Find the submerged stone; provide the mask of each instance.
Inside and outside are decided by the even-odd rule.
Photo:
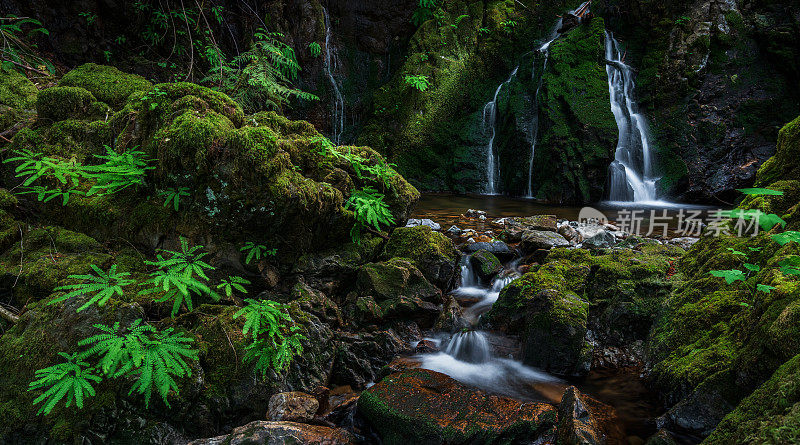
[[[348,445],[356,443],[355,438],[344,429],[290,422],[257,421],[234,429],[230,434],[189,442],[189,445],[249,445],[253,444],[286,445],[300,444],[309,445]]]

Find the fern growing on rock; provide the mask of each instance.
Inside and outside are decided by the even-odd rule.
[[[360,242],[361,236],[361,232],[372,227],[377,231],[381,231],[381,225],[389,226],[395,223],[394,219],[388,206],[384,201],[384,195],[379,193],[373,187],[366,187],[361,190],[354,191],[346,204],[346,208],[353,210],[356,222],[351,231],[351,237],[354,243]]]
[[[124,287],[134,284],[135,280],[128,279],[129,273],[117,273],[117,265],[112,265],[107,272],[102,270],[97,266],[93,264],[90,266],[95,274],[75,275],[69,275],[68,279],[77,280],[81,282],[61,286],[54,289],[56,292],[62,291],[67,293],[53,300],[48,304],[55,304],[75,297],[82,296],[89,297],[88,301],[76,310],[80,312],[95,304],[101,307],[105,305],[114,295],[122,296]]]
[[[94,396],[96,392],[92,385],[101,382],[102,378],[95,374],[95,370],[83,360],[82,355],[76,353],[70,354],[58,353],[65,361],[56,365],[35,371],[35,380],[29,384],[29,391],[48,388],[32,402],[34,406],[43,403],[37,414],[50,414],[60,401],[66,399],[65,406],[70,408],[73,404],[79,409],[83,408],[84,400],[88,397]]]
[[[246,336],[250,336],[251,342],[246,348],[244,361],[254,363],[254,371],[264,379],[266,379],[270,371],[281,372],[287,368],[295,356],[303,352],[301,341],[306,338],[299,332],[300,328],[296,326],[287,310],[287,306],[270,300],[260,300],[246,299],[246,306],[234,314],[233,319],[245,316],[245,322],[242,333]]]
[[[146,171],[156,168],[148,164],[152,161],[145,157],[145,153],[134,148],[118,153],[106,145],[107,155],[95,155],[106,162],[98,165],[86,166],[82,168],[85,176],[96,181],[86,195],[101,194],[112,194],[133,186],[142,185],[145,179]]]
[[[272,256],[276,255],[277,249],[273,248],[271,249],[264,245],[258,244],[248,241],[239,251],[246,253],[245,263],[250,264],[253,260],[258,261],[267,256],[267,255]]]
[[[162,250],[156,257],[156,261],[145,261],[145,265],[154,266],[158,269],[150,274],[151,278],[145,284],[150,286],[138,294],[144,295],[164,293],[155,301],[160,302],[173,301],[171,316],[174,317],[180,310],[181,306],[185,304],[190,313],[194,309],[193,296],[207,296],[218,302],[221,297],[208,285],[209,279],[205,271],[215,270],[214,267],[203,261],[204,257],[209,254],[199,252],[204,246],[197,246],[189,248],[187,239],[180,237],[181,251]]]

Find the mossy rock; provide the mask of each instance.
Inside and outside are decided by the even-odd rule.
[[[121,107],[132,93],[139,91],[146,91],[153,87],[151,83],[141,76],[125,73],[114,67],[89,63],[80,66],[66,73],[58,84],[65,87],[77,87],[84,88],[100,101],[108,104],[115,108]]]
[[[503,266],[497,257],[490,252],[484,249],[483,249],[476,252],[470,256],[470,262],[475,269],[480,278],[486,282],[489,282],[496,276],[504,270]]]
[[[482,392],[465,386],[445,375],[430,370],[414,369],[388,376],[375,385],[363,392],[358,402],[358,411],[379,434],[384,444],[391,445],[412,443],[423,445],[467,443],[515,443],[533,440],[553,432],[556,419],[556,409],[549,404],[518,401],[506,398],[488,395]]]
[[[17,109],[30,109],[35,107],[38,90],[34,84],[26,77],[17,71],[0,68],[0,106]]]
[[[452,241],[444,235],[426,226],[396,228],[385,247],[383,257],[387,258],[400,257],[411,259],[422,272],[426,278],[441,289],[446,290],[452,285],[455,275],[459,254]]]
[[[71,118],[79,118],[84,117],[90,113],[93,104],[97,102],[96,98],[86,89],[78,87],[53,87],[41,91],[37,97],[36,108],[40,119],[49,120],[53,122]]]

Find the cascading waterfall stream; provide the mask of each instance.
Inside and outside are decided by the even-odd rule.
[[[499,164],[499,155],[495,152],[494,143],[496,135],[497,103],[499,94],[504,86],[508,85],[518,72],[520,66],[517,66],[506,81],[500,84],[496,90],[492,100],[485,105],[483,111],[483,131],[486,132],[487,124],[490,131],[490,137],[486,149],[487,175],[484,193],[490,195],[497,195],[499,188],[496,182],[500,175]]]
[[[517,361],[496,356],[491,343],[491,333],[475,330],[465,330],[449,335],[442,333],[430,339],[442,347],[441,352],[420,355],[421,367],[446,374],[455,379],[488,391],[513,397],[524,398],[530,397],[530,386],[537,384],[559,384],[560,380],[541,371],[528,367]],[[480,314],[490,309],[504,287],[521,276],[516,271],[519,260],[512,262],[505,271],[493,280],[488,286],[482,282],[473,269],[469,257],[463,257],[461,265],[461,286],[453,292],[457,299],[479,300],[465,311],[465,317],[475,324]]]
[[[324,70],[330,82],[334,95],[334,100],[332,112],[332,140],[337,145],[341,144],[344,131],[345,111],[345,103],[338,84],[334,76],[338,62],[336,50],[332,42],[332,29],[329,15],[327,9],[323,7],[326,32],[325,47]]]
[[[634,78],[632,68],[624,63],[624,56],[617,41],[610,32],[605,32],[605,53],[611,106],[619,131],[619,137],[614,159],[609,168],[609,200],[614,201],[637,202],[643,203],[657,201],[656,184],[657,178],[653,178],[650,142],[645,118],[638,110],[638,105],[634,97]]]

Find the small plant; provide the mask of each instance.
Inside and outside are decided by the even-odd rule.
[[[180,201],[181,197],[186,197],[190,196],[189,189],[188,187],[180,187],[176,189],[170,189],[159,191],[160,196],[165,197],[165,200],[163,206],[165,207],[169,207],[171,202],[175,211],[179,210]]]
[[[16,177],[25,179],[21,185],[27,187],[40,178],[50,176],[54,177],[64,184],[71,182],[73,186],[77,186],[81,175],[81,170],[80,165],[74,162],[66,162],[53,157],[45,156],[40,152],[36,152],[26,149],[14,151],[15,156],[7,159],[2,162],[6,163],[22,161],[15,169]]]
[[[96,181],[87,194],[89,196],[96,194],[106,195],[116,193],[130,187],[144,184],[146,172],[155,168],[148,164],[152,161],[145,158],[145,153],[134,148],[121,153],[117,153],[106,145],[107,155],[96,155],[94,156],[105,161],[102,165],[90,166],[84,166],[82,170],[85,177]]]
[[[405,84],[410,86],[422,92],[426,91],[429,87],[431,83],[428,76],[422,75],[405,75],[404,80]]]
[[[418,0],[418,8],[414,11],[412,15],[411,22],[414,26],[419,26],[433,17],[435,8],[437,7],[436,0]]]
[[[505,34],[512,34],[517,26],[519,24],[514,20],[507,20],[500,23],[500,26]]]
[[[98,365],[106,376],[113,378],[132,375],[136,379],[129,393],[136,392],[144,396],[145,406],[149,407],[150,398],[154,392],[160,396],[168,408],[169,406],[167,397],[170,391],[179,392],[175,379],[192,375],[188,360],[197,361],[199,352],[189,346],[194,340],[177,333],[171,328],[161,331],[149,325],[142,324],[142,319],[137,319],[123,332],[118,321],[111,327],[99,324],[93,326],[102,332],[81,341],[78,345],[90,347],[82,356],[87,357],[98,356]]]
[[[248,241],[240,250],[242,252],[246,252],[246,256],[245,263],[250,264],[254,260],[258,261],[264,258],[268,255],[273,256],[277,254],[277,249],[274,248],[270,249],[267,246],[258,244]]]
[[[369,186],[365,188],[354,192],[346,203],[346,208],[353,210],[356,222],[351,231],[351,237],[354,243],[360,242],[362,231],[373,226],[377,231],[381,231],[381,225],[389,226],[395,223],[387,204],[383,201],[385,197]]]
[[[87,26],[90,26],[96,22],[97,16],[95,13],[87,12],[81,12],[77,15],[85,19]]]
[[[489,28],[484,27],[480,27],[478,32],[482,35],[486,35],[490,33],[491,32]]]
[[[49,31],[43,27],[40,21],[28,17],[21,18],[14,15],[0,17],[0,35],[2,42],[0,49],[0,59],[2,59],[2,69],[19,69],[23,71],[27,69],[35,69],[44,74],[55,74],[55,66],[48,60],[41,57],[36,44],[29,42],[39,35],[49,35]]]
[[[140,99],[141,102],[147,105],[149,110],[153,111],[158,108],[159,104],[158,100],[162,98],[168,94],[156,87],[150,91],[143,95]]]
[[[202,260],[209,253],[198,253],[204,246],[196,246],[189,249],[187,239],[180,237],[181,252],[162,250],[156,257],[157,261],[145,261],[145,265],[154,266],[158,269],[150,274],[151,279],[146,282],[150,287],[138,293],[142,295],[162,293],[164,295],[154,301],[160,302],[173,301],[171,316],[175,317],[184,303],[190,312],[193,311],[193,296],[208,296],[216,301],[220,301],[221,296],[211,289],[208,284],[209,278],[206,274],[206,271],[214,270],[214,267]],[[166,259],[163,254],[167,254]]]
[[[86,193],[72,189],[68,189],[64,190],[60,188],[54,189],[42,186],[29,186],[27,189],[17,193],[21,195],[26,194],[33,194],[37,195],[37,201],[46,203],[56,198],[62,198],[62,205],[66,206],[73,195],[83,195]]]
[[[230,276],[226,279],[223,279],[217,287],[217,289],[222,289],[226,296],[230,298],[235,290],[245,294],[248,293],[247,289],[243,286],[252,284],[251,282],[243,278],[236,276]]]
[[[35,380],[29,384],[29,391],[47,388],[44,393],[32,401],[34,405],[44,402],[37,414],[49,415],[55,407],[62,399],[66,398],[65,406],[70,408],[73,404],[79,409],[83,408],[83,403],[86,398],[96,395],[92,385],[101,382],[102,378],[96,374],[93,368],[87,363],[82,358],[78,353],[69,354],[58,353],[66,362],[46,368],[37,370],[35,374]]]
[[[69,275],[68,279],[81,281],[81,282],[58,287],[53,290],[58,291],[68,292],[52,301],[48,304],[54,304],[79,296],[85,296],[89,297],[89,301],[77,309],[77,313],[89,308],[92,304],[96,304],[100,307],[104,306],[114,295],[122,296],[124,287],[134,284],[135,280],[128,279],[129,273],[117,273],[117,265],[113,265],[107,272],[101,270],[97,265],[91,264],[94,274],[78,275]]]
[[[674,23],[677,25],[681,26],[690,22],[691,20],[691,18],[687,16],[682,16],[678,18],[677,18]]]
[[[118,35],[114,40],[117,45],[122,45],[126,43],[127,41],[127,37],[124,35]]]
[[[254,362],[254,371],[265,380],[271,370],[279,373],[284,371],[289,365],[295,356],[303,352],[301,341],[306,338],[299,332],[299,327],[295,326],[286,306],[270,300],[260,300],[246,299],[246,306],[234,314],[233,319],[245,316],[245,323],[243,329],[243,335],[251,337],[251,344],[246,347],[245,362]]]
[[[311,56],[315,58],[320,56],[322,52],[322,50],[320,44],[316,42],[311,42],[308,47],[310,52]]]

